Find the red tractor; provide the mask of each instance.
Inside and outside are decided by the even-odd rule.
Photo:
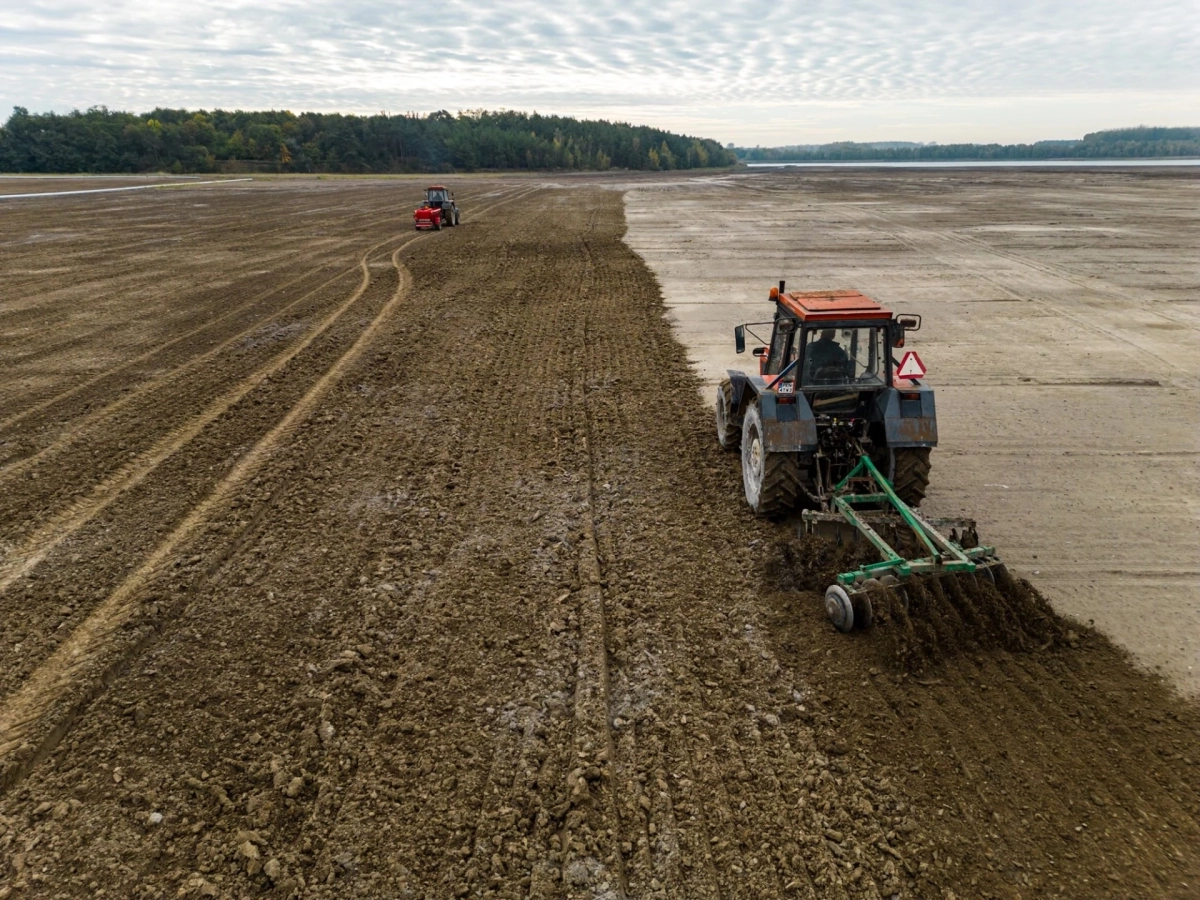
[[[771,326],[772,332],[754,351],[760,370],[755,376],[731,369],[718,388],[716,409],[718,438],[723,449],[741,451],[746,500],[759,516],[784,517],[796,507],[827,506],[834,490],[866,454],[907,505],[917,508],[926,494],[930,471],[930,452],[938,439],[933,390],[909,369],[916,354],[905,354],[903,361],[893,360],[893,348],[904,348],[906,332],[920,329],[920,316],[894,316],[892,312],[856,291],[784,292],[782,282],[769,293],[776,310],[772,321],[738,326],[735,330],[735,350],[743,353],[752,327]]]
[[[460,215],[452,193],[445,186],[435,185],[427,188],[425,192],[425,200],[421,207],[415,210],[413,214],[415,226],[418,230],[431,229],[441,230],[443,226],[455,226],[459,224]]]

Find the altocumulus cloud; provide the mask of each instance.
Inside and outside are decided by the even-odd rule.
[[[139,111],[157,106],[314,109],[362,112],[507,107],[650,121],[731,140],[875,137],[878,126],[914,128],[924,138],[1025,139],[1017,120],[1068,129],[1087,124],[1092,113],[1135,120],[1097,121],[1096,126],[1188,118],[1185,111],[1200,108],[1200,8],[1195,0],[1096,0],[1050,3],[1027,0],[921,0],[900,4],[873,0],[611,3],[584,0],[397,2],[272,0],[171,3],[154,0],[91,3],[47,0],[13,5],[0,23],[0,103],[61,111],[100,104]],[[942,134],[945,128],[976,129],[976,134]],[[977,133],[982,123],[1002,132],[994,135]]]

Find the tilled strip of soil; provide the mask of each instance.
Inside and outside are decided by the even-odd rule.
[[[254,331],[274,325],[286,336],[250,350],[236,345],[223,355],[200,354],[199,361],[183,353],[174,368],[144,386],[124,389],[92,415],[85,415],[42,452],[35,468],[0,468],[5,545],[0,563],[0,619],[10,640],[0,644],[0,696],[14,688],[57,647],[199,501],[228,473],[248,447],[265,434],[355,339],[396,287],[396,274],[388,264],[386,248],[413,240],[412,233],[395,234],[386,222],[370,245],[378,258],[368,264],[371,251],[361,254],[353,279],[336,280],[314,295],[300,298],[311,305],[308,318],[297,316],[287,295],[274,295],[277,306]],[[258,494],[273,487],[278,475],[266,471],[253,487]]]
[[[7,362],[0,383],[0,447],[6,460],[17,446],[40,445],[58,432],[56,426],[108,401],[111,394],[175,368],[182,359],[204,353],[242,331],[248,345],[279,339],[278,333],[255,333],[251,324],[283,305],[274,294],[291,289],[296,297],[345,269],[347,248],[360,246],[370,235],[398,231],[408,225],[405,195],[415,193],[410,186],[344,186],[331,205],[329,191],[319,186],[287,191],[272,185],[245,184],[193,194],[139,197],[112,209],[97,208],[95,199],[69,204],[38,204],[7,209],[0,237],[0,260],[8,277],[0,312],[0,348]],[[16,433],[10,428],[15,415],[24,419]]]
[[[913,676],[886,634],[840,636],[822,618],[819,558],[807,578],[780,578],[791,529],[754,521],[744,510],[736,461],[718,450],[683,349],[672,336],[653,277],[621,241],[624,228],[618,193],[580,189],[539,192],[473,225],[414,244],[400,255],[413,281],[408,294],[306,420],[278,445],[256,489],[219,513],[140,597],[141,653],[73,723],[60,744],[0,800],[0,890],[27,896],[111,896],[500,897],[1191,897],[1200,872],[1194,711],[1084,628],[1027,653],[982,646],[945,648]],[[282,393],[267,397],[277,422],[297,400]],[[933,636],[952,640],[955,626],[932,623]]]

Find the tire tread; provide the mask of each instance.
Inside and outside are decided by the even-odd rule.
[[[899,448],[894,450],[895,460],[893,487],[896,493],[905,503],[914,508],[918,507],[926,495],[930,479],[931,464],[930,457],[930,448]]]

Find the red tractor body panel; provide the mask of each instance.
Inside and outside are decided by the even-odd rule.
[[[440,227],[442,219],[442,210],[438,208],[422,207],[415,210],[413,214],[414,223],[417,229],[434,229]]]
[[[791,292],[779,294],[779,302],[802,321],[892,319],[892,312],[859,292],[850,290]]]

